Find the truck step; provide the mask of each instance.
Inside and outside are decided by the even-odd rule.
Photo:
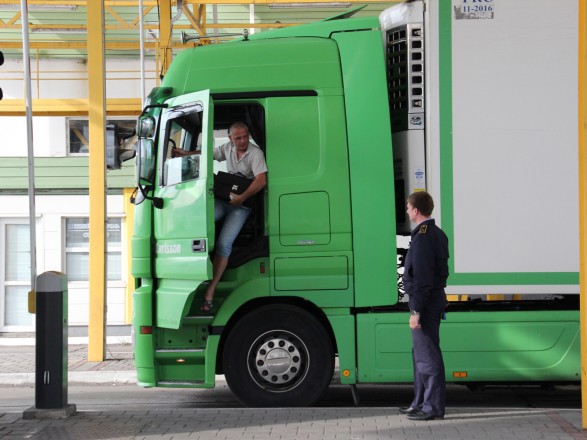
[[[182,320],[182,324],[185,325],[194,326],[211,325],[213,321],[214,317],[215,316],[210,316],[206,315],[208,316],[187,316]]]
[[[202,359],[205,357],[205,353],[204,349],[197,349],[177,348],[172,349],[160,349],[156,350],[155,355],[156,360],[165,360],[181,358],[192,359]]]
[[[167,349],[160,349],[155,352],[155,360],[158,373],[158,386],[167,387],[213,388],[214,384],[214,379],[206,381],[206,358],[204,349],[172,348]]]
[[[205,381],[183,381],[179,380],[175,381],[171,380],[164,380],[166,381],[161,381],[157,382],[157,386],[164,387],[171,387],[169,388],[178,387],[186,388],[193,387],[202,387],[203,384],[204,386]]]

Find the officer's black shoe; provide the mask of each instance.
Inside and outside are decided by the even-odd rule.
[[[419,410],[410,406],[408,407],[402,407],[398,408],[399,413],[408,415],[410,414],[414,414],[418,412],[419,412]]]
[[[424,421],[442,419],[444,419],[444,416],[439,416],[423,412],[424,411],[418,411],[407,415],[408,420]]]

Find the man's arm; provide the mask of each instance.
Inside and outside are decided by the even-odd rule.
[[[173,147],[171,151],[171,156],[172,158],[183,157],[187,157],[198,154],[201,154],[201,150],[197,150],[189,151],[181,149],[182,148]]]
[[[434,284],[434,279],[435,257],[433,248],[429,236],[420,235],[412,240],[410,247],[410,251],[412,254],[412,264],[411,271],[412,279],[410,293],[410,302],[416,311],[420,311],[425,307],[431,290]]]
[[[235,205],[242,205],[245,201],[259,192],[266,186],[267,181],[266,176],[266,171],[257,175],[253,181],[249,186],[243,193],[239,195],[231,193],[231,199],[230,204]]]
[[[226,155],[223,147],[226,145],[226,144],[213,148],[213,159],[220,162],[226,160]]]

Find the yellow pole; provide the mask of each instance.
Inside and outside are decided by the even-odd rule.
[[[106,120],[104,40],[104,0],[95,0],[87,2],[88,53],[89,125],[90,151],[89,160],[90,233],[89,280],[90,297],[89,306],[89,330],[88,361],[98,362],[105,360],[106,312],[106,243],[105,239],[106,213],[106,158],[105,154],[106,134],[105,130]]]
[[[586,409],[587,401],[587,235],[587,138],[586,134],[587,126],[587,92],[586,88],[587,62],[587,38],[586,31],[587,13],[586,0],[578,0],[579,4],[578,23],[579,34],[578,69],[578,97],[579,131],[578,135],[579,143],[579,190],[580,198],[579,202],[580,216],[580,317],[581,347],[581,370],[582,392],[582,428],[587,430],[587,413]]]
[[[170,65],[172,58],[172,39],[171,16],[171,0],[159,0],[159,29],[160,51],[160,56],[161,68],[160,75],[164,76]]]
[[[130,198],[135,189],[126,187],[123,191],[125,216],[126,234],[127,273],[127,283],[125,295],[125,320],[126,324],[130,324],[132,321],[132,294],[135,289],[134,282],[134,278],[132,275],[132,238],[134,227],[134,204],[130,203]]]

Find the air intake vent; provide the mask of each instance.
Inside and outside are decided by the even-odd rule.
[[[424,71],[424,32],[422,23],[415,23],[396,27],[386,32],[386,50],[388,85],[389,100],[392,126],[394,132],[410,129],[423,129],[425,94]]]

